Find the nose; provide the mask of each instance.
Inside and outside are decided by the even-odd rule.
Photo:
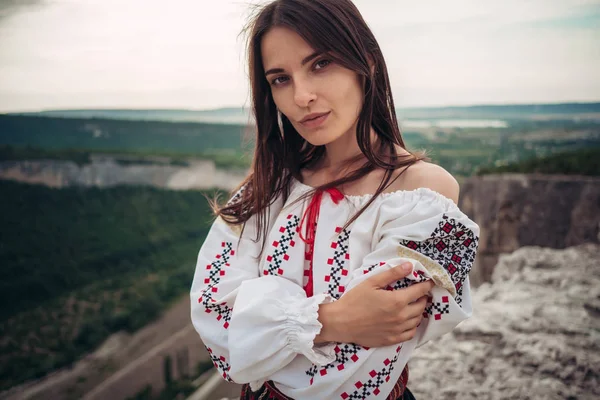
[[[313,88],[308,82],[304,81],[300,81],[296,80],[295,85],[294,100],[296,104],[300,107],[305,108],[309,106],[310,102],[316,100],[316,95]]]

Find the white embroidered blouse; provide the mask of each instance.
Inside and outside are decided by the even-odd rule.
[[[191,314],[192,322],[224,379],[239,383],[249,383],[254,391],[270,379],[283,394],[295,399],[344,399],[385,398],[397,381],[415,348],[449,331],[472,314],[468,274],[473,264],[478,245],[479,227],[459,209],[453,201],[428,188],[382,194],[346,229],[340,229],[372,196],[344,196],[337,204],[327,192],[323,192],[312,254],[312,266],[307,253],[307,246],[299,234],[300,223],[310,200],[289,204],[312,188],[293,179],[290,194],[285,205],[280,197],[269,208],[269,234],[262,257],[256,261],[261,249],[261,241],[255,242],[256,229],[254,216],[247,222],[243,236],[239,235],[241,229],[216,218],[199,252],[191,292]],[[416,282],[432,279],[435,283],[421,323],[414,338],[401,344],[369,349],[352,343],[313,344],[322,326],[318,320],[318,304],[337,300],[367,278],[406,261],[413,263],[413,273],[387,288],[391,290],[407,287]],[[308,275],[312,277],[313,295],[307,296]],[[229,201],[235,201],[240,191]]]

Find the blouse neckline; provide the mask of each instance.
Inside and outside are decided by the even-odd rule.
[[[434,190],[424,187],[414,189],[407,190],[405,189],[401,189],[390,192],[384,192],[379,195],[378,198],[383,199],[391,197],[400,197],[407,200],[415,198],[429,197],[448,204],[446,205],[457,207],[453,200]],[[344,195],[345,198],[355,203],[363,203],[369,201],[375,194],[363,194],[361,195]],[[292,181],[300,188],[304,191],[314,190],[315,188],[301,182],[296,178],[292,176]]]

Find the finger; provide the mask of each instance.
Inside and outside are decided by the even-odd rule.
[[[422,314],[419,314],[419,316],[414,317],[404,322],[398,327],[398,332],[399,330],[400,334],[418,327],[422,320]]]
[[[416,300],[408,304],[412,304],[421,303],[426,304],[427,299],[429,298],[429,294],[425,294],[427,295],[422,296]]]
[[[384,345],[389,345],[402,343],[411,340],[415,335],[418,329],[414,328],[412,329],[406,330],[399,334],[394,334],[390,335],[388,339]]]
[[[417,317],[422,315],[427,305],[427,296],[424,296],[414,302],[409,304],[402,309],[403,316],[407,319]]]
[[[435,285],[434,281],[428,280],[428,281],[417,283],[410,286],[406,288],[400,289],[396,291],[400,300],[405,304],[411,303],[415,301],[421,297],[427,295]]]
[[[407,331],[406,331],[400,335],[399,342],[400,343],[402,343],[411,340],[415,337],[417,329],[415,328],[412,329]]]
[[[391,268],[368,279],[366,281],[378,288],[385,288],[392,283],[405,277],[411,273],[412,269],[412,265],[409,261],[398,266]]]

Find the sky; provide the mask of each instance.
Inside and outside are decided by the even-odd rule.
[[[98,108],[170,108],[203,109],[249,106],[249,93],[243,36],[239,36],[252,4],[265,2],[256,0],[31,0],[0,0],[0,112]],[[398,107],[416,107],[489,104],[516,104],[600,101],[600,0],[354,0],[378,40],[387,63],[395,102]]]

